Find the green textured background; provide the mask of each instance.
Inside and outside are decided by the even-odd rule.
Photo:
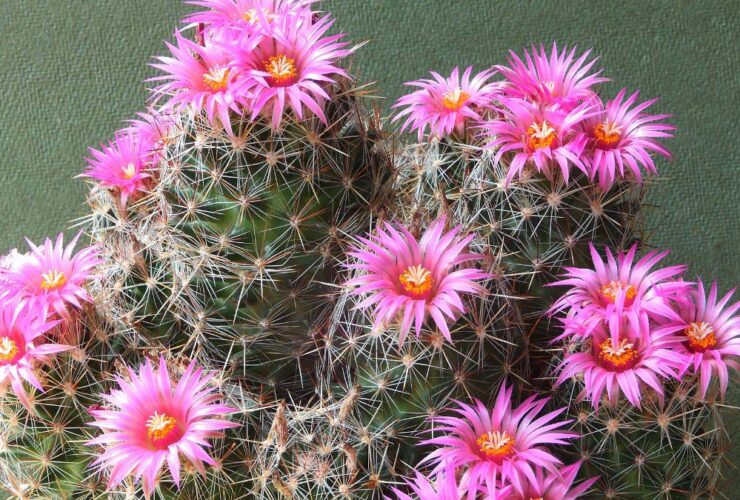
[[[721,280],[725,289],[740,283],[740,230],[738,182],[740,171],[740,51],[740,0],[646,2],[442,0],[326,0],[322,7],[335,13],[338,26],[356,40],[372,41],[356,56],[364,78],[378,81],[383,94],[394,100],[404,91],[400,83],[422,77],[432,68],[447,73],[453,66],[473,64],[480,69],[503,61],[508,48],[520,51],[533,43],[558,43],[594,48],[613,83],[605,86],[605,95],[612,95],[622,86],[641,89],[645,98],[661,96],[658,111],[672,113],[679,135],[669,143],[676,159],[660,166],[665,178],[651,192],[650,201],[660,207],[649,222],[656,232],[652,243],[673,250],[672,260],[690,263],[692,272]],[[0,250],[22,244],[25,234],[35,240],[68,227],[70,220],[84,215],[82,181],[72,179],[83,167],[87,147],[105,140],[141,107],[147,95],[144,79],[155,74],[147,65],[151,55],[163,52],[163,42],[189,7],[176,0],[4,0],[0,5],[0,163],[4,179],[0,184]]]
[[[693,272],[720,279],[726,288],[740,282],[740,221],[738,217],[737,177],[740,172],[740,122],[737,103],[740,97],[739,0],[640,2],[546,1],[504,2],[484,0],[327,0],[322,5],[336,14],[338,26],[356,40],[372,40],[356,58],[365,78],[379,81],[379,87],[390,100],[403,93],[402,82],[424,76],[430,68],[446,72],[456,65],[474,64],[478,69],[503,61],[508,47],[520,51],[531,43],[552,42],[594,48],[613,83],[606,86],[605,95],[612,95],[622,86],[641,89],[645,97],[661,96],[657,110],[672,113],[680,132],[669,145],[675,154],[673,162],[660,164],[665,179],[652,190],[650,201],[663,207],[652,215],[651,226],[657,229],[653,243],[674,250],[672,260],[690,262]],[[99,144],[141,107],[147,95],[144,79],[155,74],[148,64],[151,55],[163,52],[163,42],[189,7],[176,0],[6,0],[0,4],[0,103],[0,163],[4,177],[0,187],[0,249],[22,244],[24,235],[37,239],[67,227],[69,221],[84,214],[82,181],[72,179],[82,169],[87,146]]]

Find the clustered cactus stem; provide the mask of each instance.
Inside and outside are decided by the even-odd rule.
[[[624,90],[604,101],[597,87],[606,80],[588,51],[540,46],[477,73],[470,67],[408,83],[414,90],[394,104],[388,121],[373,101],[373,90],[355,76],[350,60],[363,44],[351,46],[313,0],[198,0],[164,55],[154,59],[151,98],[144,112],[89,155],[83,177],[88,181],[90,214],[80,222],[92,244],[79,250],[59,237],[0,260],[0,490],[13,498],[365,499],[436,500],[623,498],[708,498],[718,495],[730,442],[723,401],[740,364],[740,304],[700,278],[687,282],[686,266],[661,266],[667,252],[649,249],[646,191],[657,175],[656,156],[671,157],[661,141],[674,135],[666,114],[651,114],[655,102]],[[416,143],[403,140],[406,130],[416,133]]]

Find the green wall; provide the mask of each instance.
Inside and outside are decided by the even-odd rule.
[[[737,20],[740,16],[740,1],[652,2],[537,1],[501,2],[490,0],[328,0],[322,5],[338,17],[337,25],[355,39],[372,41],[356,56],[363,78],[375,80],[389,100],[403,93],[402,82],[424,76],[430,68],[446,72],[456,65],[473,64],[479,68],[503,61],[506,51],[544,42],[592,47],[615,82],[604,87],[608,96],[623,86],[642,89],[644,97],[661,96],[657,109],[674,114],[679,134],[670,144],[676,159],[662,165],[663,179],[652,189],[650,201],[661,207],[652,214],[651,225],[655,230],[653,244],[674,249],[672,260],[692,263],[692,272],[721,279],[726,288],[740,281],[738,200],[736,176],[740,173],[740,149],[737,99],[740,94]],[[99,144],[142,106],[147,94],[143,79],[154,74],[147,64],[151,55],[163,52],[163,43],[188,7],[175,0],[5,0],[0,7],[0,67],[1,77],[0,160],[5,178],[0,187],[0,249],[21,244],[25,235],[38,239],[67,227],[69,221],[84,215],[82,181],[72,179],[82,169],[87,146]]]

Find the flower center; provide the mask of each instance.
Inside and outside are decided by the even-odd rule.
[[[297,71],[294,59],[290,58],[283,54],[278,54],[280,55],[270,57],[264,64],[266,70],[271,76],[272,84],[280,86],[286,86],[292,84],[297,78]]]
[[[627,306],[631,305],[637,294],[637,289],[632,285],[625,286],[622,282],[612,281],[602,287],[600,292],[603,298],[609,303],[614,304],[617,300],[620,294],[624,293],[624,305]]]
[[[514,451],[514,446],[515,442],[513,438],[505,432],[494,431],[490,431],[483,434],[476,441],[480,449],[480,451],[490,458],[504,458],[512,455]]]
[[[684,331],[688,339],[688,348],[693,352],[702,352],[714,348],[717,344],[717,339],[713,327],[709,324],[705,322],[692,322]]]
[[[131,180],[136,174],[136,167],[133,163],[129,163],[124,167],[122,169],[122,173],[125,180]]]
[[[62,287],[66,284],[67,280],[63,272],[55,270],[52,270],[48,272],[41,274],[42,280],[40,285],[42,289],[47,290],[54,290],[58,289]]]
[[[242,15],[242,20],[252,25],[256,24],[259,20],[258,12],[256,8],[252,8],[245,11]],[[273,22],[277,16],[268,9],[262,7],[261,12],[265,20],[269,23]]]
[[[13,340],[8,337],[0,337],[0,364],[10,363],[15,360],[15,359],[18,354],[18,349],[17,345]]]
[[[447,91],[443,95],[443,101],[442,103],[445,108],[450,111],[459,111],[463,107],[470,97],[470,95],[459,87],[455,88],[457,89]]]
[[[527,137],[527,144],[531,149],[535,150],[551,146],[557,135],[555,129],[550,126],[545,120],[540,124],[534,123],[528,128],[526,133]]]
[[[398,278],[405,291],[414,296],[421,296],[425,294],[431,289],[433,282],[431,272],[420,265],[408,267],[402,275]]]
[[[611,369],[620,370],[629,368],[637,358],[637,352],[634,344],[625,339],[620,340],[616,348],[610,339],[607,339],[599,344],[599,349],[598,358]]]
[[[214,67],[204,74],[203,79],[204,84],[212,90],[215,91],[221,91],[226,89],[230,72],[230,69],[226,67]]]
[[[621,138],[621,127],[617,126],[616,123],[609,123],[607,119],[603,122],[596,125],[593,131],[594,136],[599,145],[599,146],[606,147],[613,146],[617,144]]]
[[[176,441],[177,422],[174,418],[164,413],[160,414],[155,411],[153,415],[146,421],[147,436],[153,444],[157,445],[166,446]]]

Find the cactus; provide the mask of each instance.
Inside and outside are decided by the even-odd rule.
[[[324,109],[327,124],[315,116],[286,117],[279,130],[272,130],[270,121],[259,117],[254,122],[234,119],[232,135],[203,116],[181,113],[171,118],[169,134],[157,152],[156,171],[146,192],[124,207],[111,201],[107,192],[92,193],[91,234],[107,252],[102,281],[96,286],[97,300],[107,319],[132,343],[153,351],[161,346],[209,366],[227,365],[232,377],[269,391],[312,391],[311,353],[334,292],[332,284],[347,236],[364,231],[382,201],[391,170],[383,150],[385,137],[374,114],[362,104],[366,90],[344,76],[325,89],[331,94]]]
[[[542,48],[475,75],[471,68],[411,83],[417,90],[398,100],[394,119],[418,134],[418,143],[404,145],[368,103],[373,94],[353,77],[348,57],[354,52],[310,0],[200,0],[166,55],[151,64],[159,71],[147,111],[89,157],[84,177],[91,181],[90,215],[82,222],[95,244],[76,253],[60,239],[0,259],[0,489],[17,498],[211,498],[312,499],[458,496],[462,498],[703,498],[716,494],[729,441],[720,406],[729,385],[729,368],[737,368],[738,305],[701,284],[682,281],[683,266],[655,269],[664,253],[646,253],[645,193],[656,170],[653,155],[670,156],[657,139],[672,136],[673,127],[624,90],[603,103],[594,87],[605,80],[586,54]]]

